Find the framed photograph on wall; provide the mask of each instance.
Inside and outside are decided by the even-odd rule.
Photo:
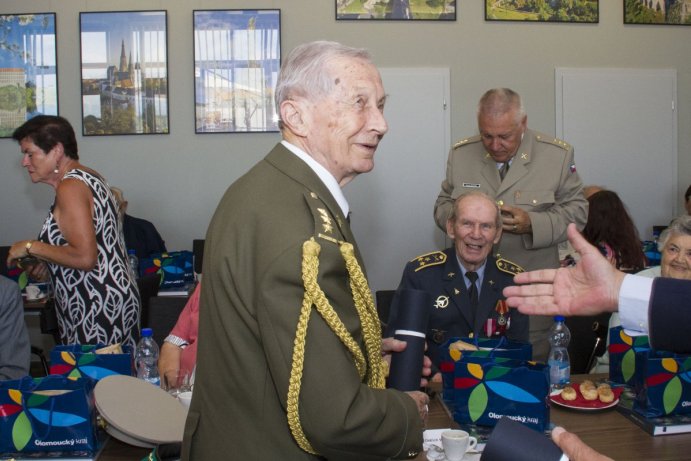
[[[195,133],[278,132],[278,115],[274,101],[274,92],[280,67],[280,10],[276,9],[243,10],[193,10],[195,98]]]
[[[456,21],[456,0],[336,0],[336,20],[435,20]]]
[[[515,0],[485,0],[485,20],[490,21],[525,21],[548,22],[583,23],[599,23],[599,0],[541,0],[537,1]]]
[[[31,14],[0,14],[0,138],[11,137],[13,131],[27,120],[37,115],[58,115],[58,105],[56,43],[56,13],[33,13]]]
[[[167,51],[167,11],[133,11],[129,12],[80,12],[81,76],[83,135],[169,134]]]
[[[691,1],[685,0],[624,0],[624,24],[676,25],[691,25]]]

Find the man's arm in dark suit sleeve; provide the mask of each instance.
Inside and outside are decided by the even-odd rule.
[[[648,315],[649,319],[649,332],[650,342],[653,348],[681,353],[691,353],[691,335],[689,331],[691,324],[691,281],[666,278],[656,278],[653,283]]]

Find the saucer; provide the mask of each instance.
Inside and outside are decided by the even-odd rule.
[[[443,450],[436,446],[434,446],[424,453],[428,461],[448,461]],[[469,450],[464,456],[461,461],[479,461],[481,456],[480,452],[473,450]]]

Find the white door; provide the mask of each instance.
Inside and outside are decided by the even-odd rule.
[[[557,68],[556,73],[556,135],[575,147],[576,165],[584,184],[600,185],[617,192],[628,208],[642,239],[651,239],[653,225],[667,225],[677,211],[677,123],[676,100],[676,69],[625,69],[595,68],[587,69]]]

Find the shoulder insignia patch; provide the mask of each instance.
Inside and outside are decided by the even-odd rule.
[[[550,137],[543,135],[537,135],[536,137],[537,141],[554,145],[563,149],[567,150],[571,149],[571,145],[565,141],[554,137]]]
[[[452,149],[456,149],[463,146],[463,145],[470,144],[480,141],[480,137],[481,136],[477,135],[472,137],[462,139],[462,140],[458,141],[453,145]]]
[[[499,270],[506,273],[513,275],[524,272],[526,271],[523,268],[516,264],[508,260],[499,257],[496,261],[496,265]]]
[[[417,257],[410,261],[412,263],[417,263],[417,267],[415,268],[415,272],[431,266],[435,266],[437,265],[444,264],[447,258],[446,254],[441,251],[437,251],[425,254],[424,254]]]

